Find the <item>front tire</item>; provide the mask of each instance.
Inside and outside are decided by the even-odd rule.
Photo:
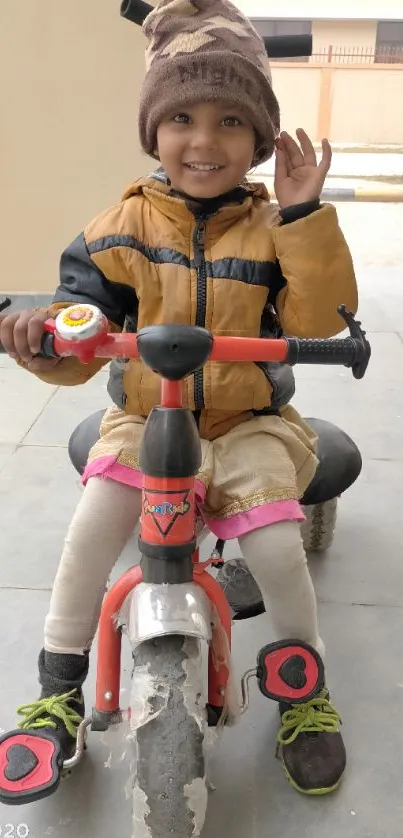
[[[131,710],[131,727],[136,747],[136,765],[133,789],[133,835],[137,838],[168,838],[171,834],[175,838],[189,838],[199,836],[204,822],[207,804],[207,792],[203,744],[206,719],[201,649],[199,640],[180,636],[163,636],[142,643],[134,653]]]

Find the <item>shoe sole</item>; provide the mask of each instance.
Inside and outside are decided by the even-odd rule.
[[[339,787],[343,779],[344,773],[336,783],[332,786],[324,788],[314,789],[304,789],[298,786],[298,785],[292,777],[289,772],[282,757],[281,759],[283,769],[287,779],[293,789],[306,796],[324,796],[332,793],[336,791]]]

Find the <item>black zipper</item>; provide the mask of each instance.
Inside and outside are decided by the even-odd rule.
[[[206,217],[199,217],[196,226],[193,239],[194,249],[194,257],[197,275],[197,295],[196,318],[196,325],[200,327],[205,327],[207,300],[207,276],[205,256],[205,241],[206,221]],[[204,406],[204,393],[203,368],[194,374],[194,388],[195,410],[198,411],[202,410]]]

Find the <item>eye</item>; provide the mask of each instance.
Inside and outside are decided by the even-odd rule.
[[[180,113],[173,116],[172,120],[178,124],[187,124],[190,122],[190,118],[188,114],[184,113]]]
[[[228,116],[224,118],[222,122],[225,127],[236,127],[242,125],[241,121],[238,117],[232,116]]]

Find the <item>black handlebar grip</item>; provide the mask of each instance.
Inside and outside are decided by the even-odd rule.
[[[7,308],[11,305],[11,301],[10,298],[6,297],[2,298],[0,298],[0,312],[4,311]]]
[[[122,0],[120,13],[122,17],[140,26],[141,26],[149,13],[153,10],[153,6],[141,0]]]
[[[11,304],[11,299],[7,297],[3,297],[5,298],[0,298],[0,313],[10,306]],[[5,353],[5,351],[0,341],[0,353]]]
[[[357,358],[357,348],[356,341],[350,337],[342,339],[307,339],[287,338],[288,348],[288,354],[286,362],[292,365],[297,363],[308,364],[343,365],[347,367],[352,367]]]
[[[43,336],[41,344],[41,352],[35,357],[43,358],[58,359],[59,357],[54,350],[54,334],[46,332]]]
[[[294,36],[269,36],[263,37],[267,54],[269,58],[280,58],[303,57],[307,57],[312,55],[313,43],[312,35],[296,35]]]

